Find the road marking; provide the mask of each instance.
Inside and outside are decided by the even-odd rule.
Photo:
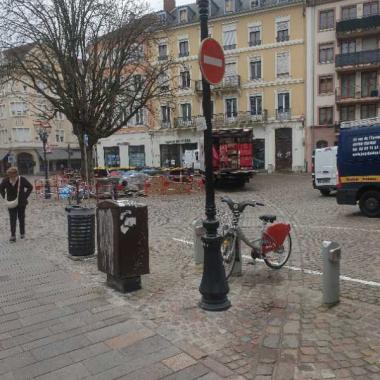
[[[204,63],[207,64],[214,66],[221,67],[223,67],[223,60],[218,58],[206,55],[204,55]]]
[[[293,227],[305,228],[324,229],[344,230],[350,230],[366,232],[372,232],[379,233],[380,231],[380,230],[376,229],[367,229],[361,228],[347,227],[331,226],[305,225],[298,225],[294,224]]]
[[[380,287],[380,283],[373,281],[368,281],[360,279],[358,279],[343,275],[340,275],[340,279],[345,281],[357,283],[370,286]],[[285,265],[284,268],[290,269],[290,270],[302,272],[308,274],[320,276],[324,274],[321,272],[309,269],[303,269],[298,267],[290,266]],[[194,245],[194,243],[190,241],[184,240],[185,239],[171,238],[175,241],[176,241],[189,245]],[[247,255],[242,255],[242,258],[249,260],[252,260],[252,257]],[[256,261],[263,262],[265,261],[261,259],[256,259]]]

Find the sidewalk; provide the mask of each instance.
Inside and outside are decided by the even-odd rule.
[[[201,270],[193,264],[191,248],[167,238],[162,233],[167,221],[151,224],[151,274],[143,277],[143,290],[123,296],[105,287],[105,275],[97,271],[96,260],[74,261],[66,257],[66,220],[62,205],[32,201],[27,213],[27,239],[13,244],[8,243],[8,219],[4,212],[0,216],[0,379],[148,379],[268,379],[284,380],[299,379],[380,379],[380,289],[342,281],[342,299],[339,305],[331,309],[321,306],[320,277],[287,270],[272,271],[261,264],[243,266],[243,276],[231,280],[229,297],[233,305],[227,312],[215,313],[204,312],[197,307]],[[150,217],[153,222],[161,210],[151,207]]]

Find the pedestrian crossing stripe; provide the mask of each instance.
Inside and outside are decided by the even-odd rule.
[[[380,176],[342,176],[344,177],[340,177],[340,182],[343,183],[351,183],[360,182],[358,183],[380,182]]]

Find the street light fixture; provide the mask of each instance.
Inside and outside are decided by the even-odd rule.
[[[51,131],[51,127],[49,123],[47,122],[40,121],[36,121],[35,124],[39,136],[41,141],[43,142],[44,163],[45,177],[45,199],[50,199],[51,197],[50,184],[49,185],[48,174],[47,153],[47,143],[49,135]]]
[[[231,305],[227,297],[229,291],[229,287],[226,278],[221,255],[221,238],[217,231],[219,223],[216,217],[215,195],[212,160],[212,133],[211,110],[211,98],[210,85],[202,76],[203,94],[202,105],[207,128],[204,132],[205,161],[206,189],[206,206],[205,208],[206,220],[202,223],[207,233],[203,239],[204,251],[204,263],[202,279],[199,290],[202,295],[199,305],[202,309],[210,311],[220,311],[228,309]],[[201,36],[201,42],[208,37],[208,28],[209,0],[197,0],[197,4],[199,8]]]

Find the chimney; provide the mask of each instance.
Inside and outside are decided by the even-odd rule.
[[[175,9],[176,7],[176,1],[174,0],[164,0],[164,10],[169,13]]]

